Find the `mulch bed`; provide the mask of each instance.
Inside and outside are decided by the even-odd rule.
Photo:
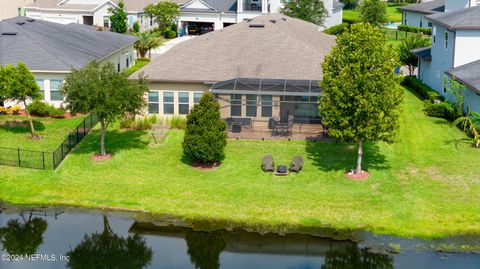
[[[352,180],[356,180],[361,181],[366,179],[371,175],[367,172],[362,170],[363,171],[359,174],[355,174],[354,172],[348,171],[344,174],[346,177]]]
[[[91,160],[96,161],[104,161],[112,158],[112,154],[101,155],[99,154],[94,154],[96,155],[92,155]]]
[[[221,163],[219,162],[212,163],[210,164],[206,164],[199,162],[194,162],[190,165],[194,168],[200,170],[211,170],[215,169],[221,165]]]

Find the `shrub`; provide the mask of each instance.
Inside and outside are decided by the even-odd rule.
[[[140,26],[138,21],[135,21],[133,25],[133,31],[136,33],[140,32]]]
[[[164,37],[168,39],[172,39],[177,37],[177,35],[176,31],[170,30],[172,29],[167,29],[164,33]]]
[[[52,117],[57,118],[64,118],[65,116],[65,110],[64,108],[60,108],[50,107],[49,115]]]
[[[334,26],[333,26],[329,28],[324,30],[324,34],[325,33],[333,35],[338,35],[343,33],[349,26],[349,24],[345,22],[342,23],[338,25]]]
[[[187,122],[185,118],[184,117],[176,116],[171,116],[173,117],[166,118],[165,123],[166,125],[170,126],[170,128],[174,129],[178,129],[185,130],[187,127]]]
[[[212,163],[218,161],[222,158],[227,141],[226,140],[226,124],[220,117],[220,106],[214,99],[213,94],[207,93],[202,96],[199,104],[195,105],[192,111],[187,117],[187,127],[182,145],[184,153],[190,159],[204,163]]]
[[[149,123],[153,125],[156,124],[157,124],[158,120],[157,115],[154,114],[154,115],[149,116],[148,119]]]
[[[135,120],[135,129],[138,130],[147,130],[151,129],[151,125],[152,125],[147,117],[146,117],[139,119]]]
[[[403,80],[401,84],[404,86],[408,87],[415,91],[422,99],[424,99],[428,100],[432,102],[436,100],[444,101],[444,97],[440,94],[431,88],[427,85],[423,83],[414,76],[406,76]]]
[[[31,115],[38,116],[42,117],[49,116],[52,109],[52,107],[41,101],[36,100],[27,106],[27,108]]]
[[[429,28],[423,28],[411,26],[405,25],[401,24],[403,25],[399,25],[397,29],[400,31],[409,32],[418,33],[422,33],[426,35],[430,35],[432,34],[432,30]]]
[[[455,106],[451,103],[447,101],[442,102],[438,103],[432,103],[426,99],[425,104],[424,111],[426,115],[433,117],[443,118],[451,122],[462,116],[462,113],[457,110]]]
[[[350,25],[350,24],[354,24],[359,22],[361,21],[358,17],[358,19],[347,18],[343,18],[342,21],[344,23],[346,23]]]

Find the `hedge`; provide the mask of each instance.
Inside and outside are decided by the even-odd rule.
[[[425,103],[424,110],[423,108],[425,114],[429,116],[434,117],[443,118],[451,122],[455,121],[458,118],[462,116],[462,113],[451,103],[447,101],[442,102],[438,103],[432,103],[426,99]]]
[[[423,28],[411,26],[405,25],[401,24],[403,25],[399,25],[397,29],[400,31],[410,32],[417,33],[422,33],[425,35],[430,35],[432,34],[432,30],[429,28]]]
[[[432,102],[436,100],[444,101],[445,100],[443,96],[419,80],[414,76],[406,76],[403,80],[401,84],[404,86],[411,88],[413,90],[423,99],[430,100],[428,101]]]
[[[349,26],[349,24],[345,22],[342,23],[338,25],[336,25],[324,30],[324,33],[332,35],[338,35],[343,33]]]

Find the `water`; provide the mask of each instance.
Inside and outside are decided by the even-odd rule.
[[[385,25],[386,28],[391,29],[398,29],[398,26],[402,23],[397,23],[391,22],[393,23],[389,23]]]
[[[165,222],[165,218],[127,213],[118,213],[58,208],[38,208],[33,211],[29,208],[10,208],[4,208],[0,216],[0,241],[2,258],[17,258],[26,253],[44,255],[35,257],[36,261],[0,261],[0,268],[47,268],[51,269],[62,268],[123,268],[127,269],[146,268],[200,268],[204,269],[227,268],[286,268],[290,269],[331,268],[480,268],[480,255],[472,253],[452,253],[436,252],[428,248],[436,244],[440,245],[445,243],[467,245],[477,242],[478,237],[469,237],[436,241],[405,239],[361,233],[354,234],[354,240],[336,240],[301,234],[291,234],[279,235],[267,233],[248,232],[240,229],[218,230],[208,232],[196,231],[177,220]],[[400,250],[401,254],[391,254],[394,249]],[[182,224],[176,226],[171,223]]]

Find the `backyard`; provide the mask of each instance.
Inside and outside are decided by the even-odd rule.
[[[389,22],[401,22],[402,20],[402,13],[397,9],[402,5],[394,4],[389,4],[387,7],[387,17]],[[343,12],[343,19],[349,21],[356,22],[360,21],[360,15],[357,9],[344,9]]]
[[[382,234],[393,234],[402,236],[437,237],[458,234],[480,234],[480,177],[477,172],[480,162],[480,152],[472,147],[471,142],[461,131],[449,125],[445,120],[427,117],[422,113],[423,102],[406,90],[401,121],[400,142],[390,145],[383,143],[365,145],[365,167],[372,175],[367,181],[352,181],[344,177],[345,170],[354,166],[356,148],[349,144],[339,143],[295,141],[263,141],[229,140],[222,165],[215,170],[205,171],[193,169],[182,155],[182,130],[169,131],[163,143],[153,145],[147,131],[121,131],[114,127],[110,129],[107,138],[107,151],[114,153],[113,159],[102,162],[94,162],[89,158],[98,150],[99,132],[95,130],[83,140],[55,172],[0,166],[0,200],[20,204],[65,205],[87,207],[103,207],[142,210],[193,219],[206,218],[229,221],[251,226],[259,226],[274,231],[280,231],[287,227],[332,227],[336,229],[363,229]],[[305,157],[304,171],[283,178],[261,172],[260,163],[263,154],[273,154],[276,164],[287,164],[296,154]],[[27,132],[6,135],[0,132],[1,143],[13,136],[17,142],[27,136]]]

